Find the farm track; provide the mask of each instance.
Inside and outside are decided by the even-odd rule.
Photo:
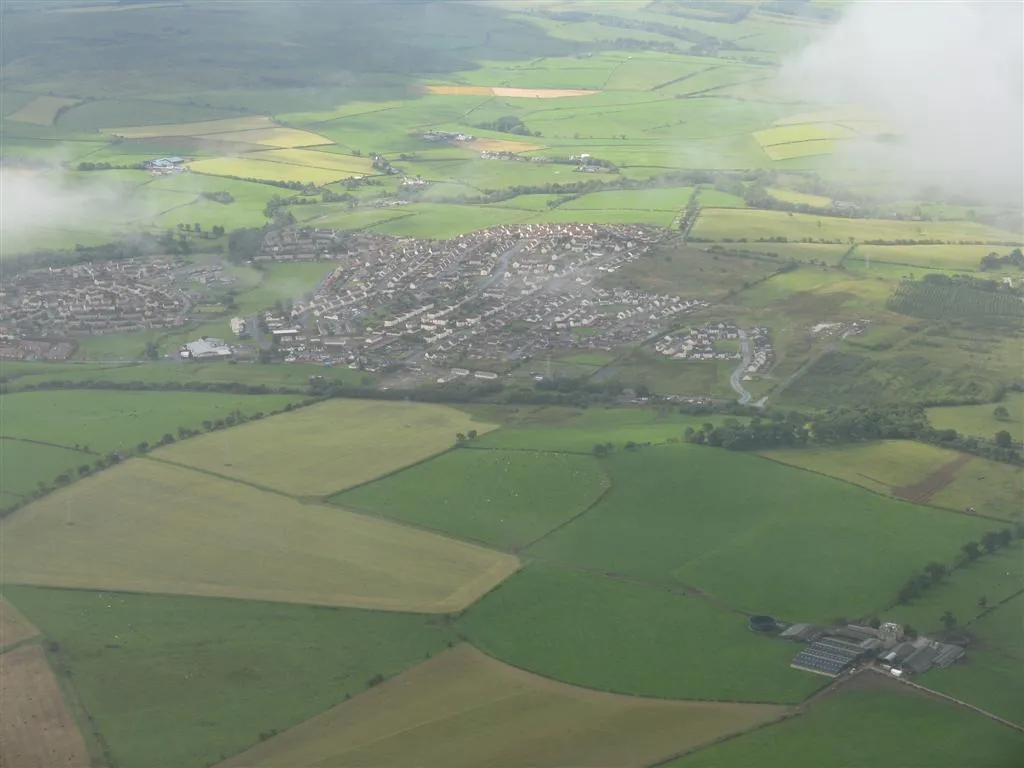
[[[917,483],[901,486],[895,486],[891,488],[892,494],[896,497],[917,503],[925,502],[951,483],[960,469],[970,462],[973,456],[969,454],[962,454],[946,464]]]

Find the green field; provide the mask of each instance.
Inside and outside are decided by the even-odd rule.
[[[608,488],[608,480],[596,458],[585,456],[537,452],[465,449],[448,453],[385,478],[332,497],[331,502],[350,510],[377,515],[514,551],[520,549],[586,509]]]
[[[785,765],[794,768],[819,768],[823,766],[866,767],[896,759],[901,768],[1011,768],[1018,764],[1024,741],[1022,735],[980,716],[958,710],[949,704],[903,694],[887,687],[879,691],[861,690],[838,694],[814,705],[807,714],[710,748],[667,764],[665,768],[745,768],[756,765]]]
[[[606,460],[614,488],[590,512],[528,549],[529,555],[675,587],[692,584],[737,609],[774,614],[792,621],[862,615],[893,595],[907,577],[907,562],[922,566],[932,559],[950,557],[965,541],[979,537],[986,527],[982,521],[881,498],[850,485],[778,465],[753,456],[682,444],[622,453]],[[862,553],[873,551],[873,567],[865,572]],[[846,586],[854,581],[859,587],[853,593]]]
[[[481,433],[489,431],[495,425],[476,422],[460,411],[437,405],[379,401],[335,399],[300,410],[283,417],[248,424],[219,434],[204,436],[162,449],[156,454],[159,458],[300,496],[320,496],[355,486],[447,450],[454,444],[456,433],[474,429]],[[288,459],[282,462],[281,445],[288,445]]]
[[[59,670],[73,676],[75,691],[109,749],[109,762],[127,768],[204,768],[260,741],[267,734],[290,727],[364,690],[373,675],[393,675],[445,647],[451,632],[418,616],[255,602],[7,586],[4,593],[54,644],[48,653]]]
[[[144,441],[154,446],[167,432],[177,439],[177,427],[202,430],[204,421],[217,422],[235,414],[250,416],[258,412],[265,414],[283,409],[287,404],[296,402],[298,398],[288,395],[262,395],[254,396],[211,393],[187,393],[84,390],[23,392],[0,397],[4,437],[31,439],[71,447],[81,447],[96,453],[119,450],[130,451]]]
[[[148,459],[134,459],[49,495],[4,520],[5,578],[9,583],[254,599],[403,611],[444,612],[462,609],[519,567],[515,557],[385,521],[295,500],[199,472]]]
[[[475,646],[506,662],[555,679],[595,689],[657,697],[790,703],[800,701],[822,685],[822,679],[789,668],[793,645],[757,636],[748,630],[745,617],[708,602],[596,573],[587,573],[538,562],[526,568],[470,609],[459,622],[459,628]]]
[[[40,489],[40,484],[50,486],[58,475],[65,474],[72,476],[81,465],[92,466],[95,456],[82,451],[4,438],[0,441],[0,476],[3,485],[0,494],[0,509],[4,509],[23,500]]]
[[[1009,431],[1016,441],[1024,441],[1024,393],[1008,392],[1004,400],[998,403],[979,405],[929,408],[927,412],[930,423],[938,429],[956,429],[960,434],[990,438],[997,432],[1003,430]],[[992,413],[997,406],[1003,406],[1009,414],[1009,419],[996,418]]]

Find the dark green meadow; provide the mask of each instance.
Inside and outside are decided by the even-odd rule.
[[[43,632],[50,663],[72,686],[106,747],[106,763],[124,768],[204,768],[321,712],[366,689],[374,676],[391,676],[446,647],[453,638],[451,631],[423,616],[245,601],[62,590],[7,586],[4,594]]]
[[[798,470],[778,466],[757,457],[689,445],[670,445],[621,453],[605,460],[613,488],[591,511],[529,548],[528,555],[677,588],[690,584],[737,609],[755,613],[771,613],[792,621],[827,621],[838,616],[856,617],[873,611],[892,597],[911,573],[933,559],[949,559],[964,542],[979,537],[985,522],[879,497],[854,486]]]
[[[459,618],[458,629],[476,646],[499,659],[543,675],[590,688],[655,697],[790,703],[798,702],[821,686],[824,680],[789,668],[794,646],[786,642],[760,637],[748,630],[746,617],[712,602],[597,572],[588,572],[538,561],[507,580]]]
[[[663,768],[746,768],[757,765],[814,768],[829,766],[856,768],[892,763],[904,768],[1014,768],[1024,753],[1024,735],[972,713],[959,710],[952,705],[890,690],[858,690],[834,695],[813,705],[808,713],[665,764]]]
[[[591,456],[535,451],[507,451],[466,448],[450,452],[382,479],[332,497],[331,502],[353,511],[378,515],[508,550],[517,551],[584,511],[608,489],[609,483],[597,458]]]

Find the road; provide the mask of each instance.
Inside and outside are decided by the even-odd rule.
[[[741,378],[745,370],[752,360],[750,342],[746,332],[741,329],[738,333],[741,347],[741,362],[733,372],[730,378],[730,384],[733,389],[739,396],[738,402],[742,405],[748,405],[753,395],[742,386]]]

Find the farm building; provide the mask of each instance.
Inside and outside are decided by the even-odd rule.
[[[868,650],[856,644],[835,637],[824,637],[814,642],[795,656],[791,663],[791,667],[830,677],[837,677],[849,668],[859,659],[870,654]]]
[[[228,345],[222,340],[209,337],[203,337],[199,340],[187,343],[180,348],[179,352],[181,359],[202,360],[227,359],[234,354]]]
[[[779,634],[779,638],[801,642],[811,642],[821,636],[822,630],[814,625],[807,623],[797,623],[788,627]]]

